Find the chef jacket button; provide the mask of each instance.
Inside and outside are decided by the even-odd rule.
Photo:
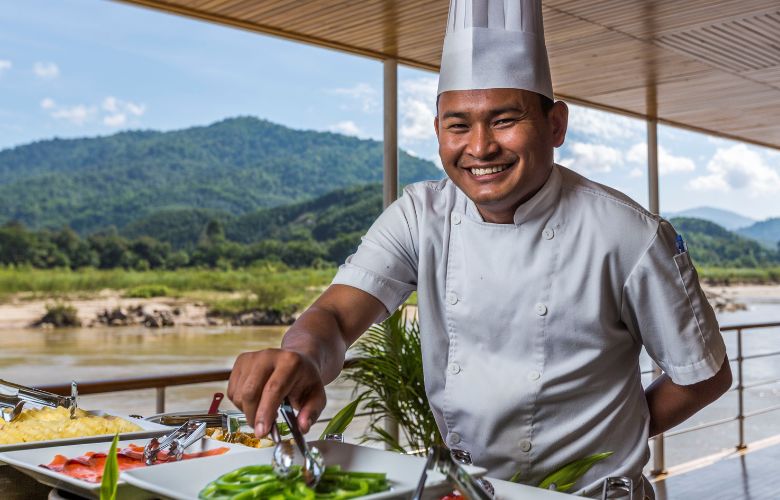
[[[546,315],[548,310],[546,306],[542,303],[537,303],[535,306],[535,310],[538,315],[542,316]]]
[[[461,216],[458,214],[452,214],[451,219],[453,224],[457,225],[461,223]]]
[[[553,239],[554,235],[554,230],[551,228],[545,228],[543,232],[543,237],[548,240],[549,240]]]
[[[450,374],[454,375],[458,374],[461,370],[461,368],[458,363],[453,362],[448,365],[448,370]]]
[[[528,379],[532,381],[534,381],[539,380],[541,376],[540,372],[536,371],[532,371],[528,373]]]
[[[531,450],[532,446],[532,443],[528,440],[523,440],[518,444],[520,444],[520,448],[523,452],[527,452]]]
[[[448,440],[451,445],[456,445],[461,442],[461,437],[458,433],[454,432],[451,432],[449,436],[449,440]]]
[[[455,293],[449,292],[446,297],[447,301],[449,304],[454,305],[459,301],[458,297]]]

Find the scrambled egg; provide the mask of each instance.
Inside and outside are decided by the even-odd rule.
[[[96,416],[80,409],[76,409],[76,418],[70,419],[70,410],[62,407],[50,408],[24,410],[18,418],[11,422],[0,421],[0,445],[81,437],[139,431],[141,427],[120,418],[111,416]]]

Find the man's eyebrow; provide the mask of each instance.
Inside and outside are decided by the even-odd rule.
[[[443,114],[442,119],[452,118],[456,118],[465,119],[468,117],[468,113],[462,112],[448,111]]]

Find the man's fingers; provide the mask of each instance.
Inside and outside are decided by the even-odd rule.
[[[248,422],[254,422],[257,410],[263,389],[274,370],[273,364],[267,364],[263,363],[258,360],[253,360],[252,366],[248,369],[243,370],[242,379],[237,383],[237,387],[232,400],[236,405],[245,415]]]
[[[263,388],[256,414],[254,420],[255,432],[258,437],[267,435],[270,430],[271,423],[276,420],[279,408],[284,399],[289,393],[292,387],[293,383],[292,377],[295,372],[295,367],[292,367],[278,359],[275,369],[268,379]],[[249,415],[247,415],[247,420],[251,421]]]
[[[296,404],[300,407],[297,418],[299,427],[304,434],[308,432],[319,417],[326,404],[326,395],[323,387],[320,384],[319,387],[313,387],[308,391],[302,393],[296,397]]]

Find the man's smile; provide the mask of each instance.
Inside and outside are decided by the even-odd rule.
[[[473,177],[483,178],[487,179],[494,177],[493,174],[497,174],[505,171],[512,167],[514,163],[506,163],[504,164],[493,164],[482,166],[467,166],[462,168],[466,169]]]

